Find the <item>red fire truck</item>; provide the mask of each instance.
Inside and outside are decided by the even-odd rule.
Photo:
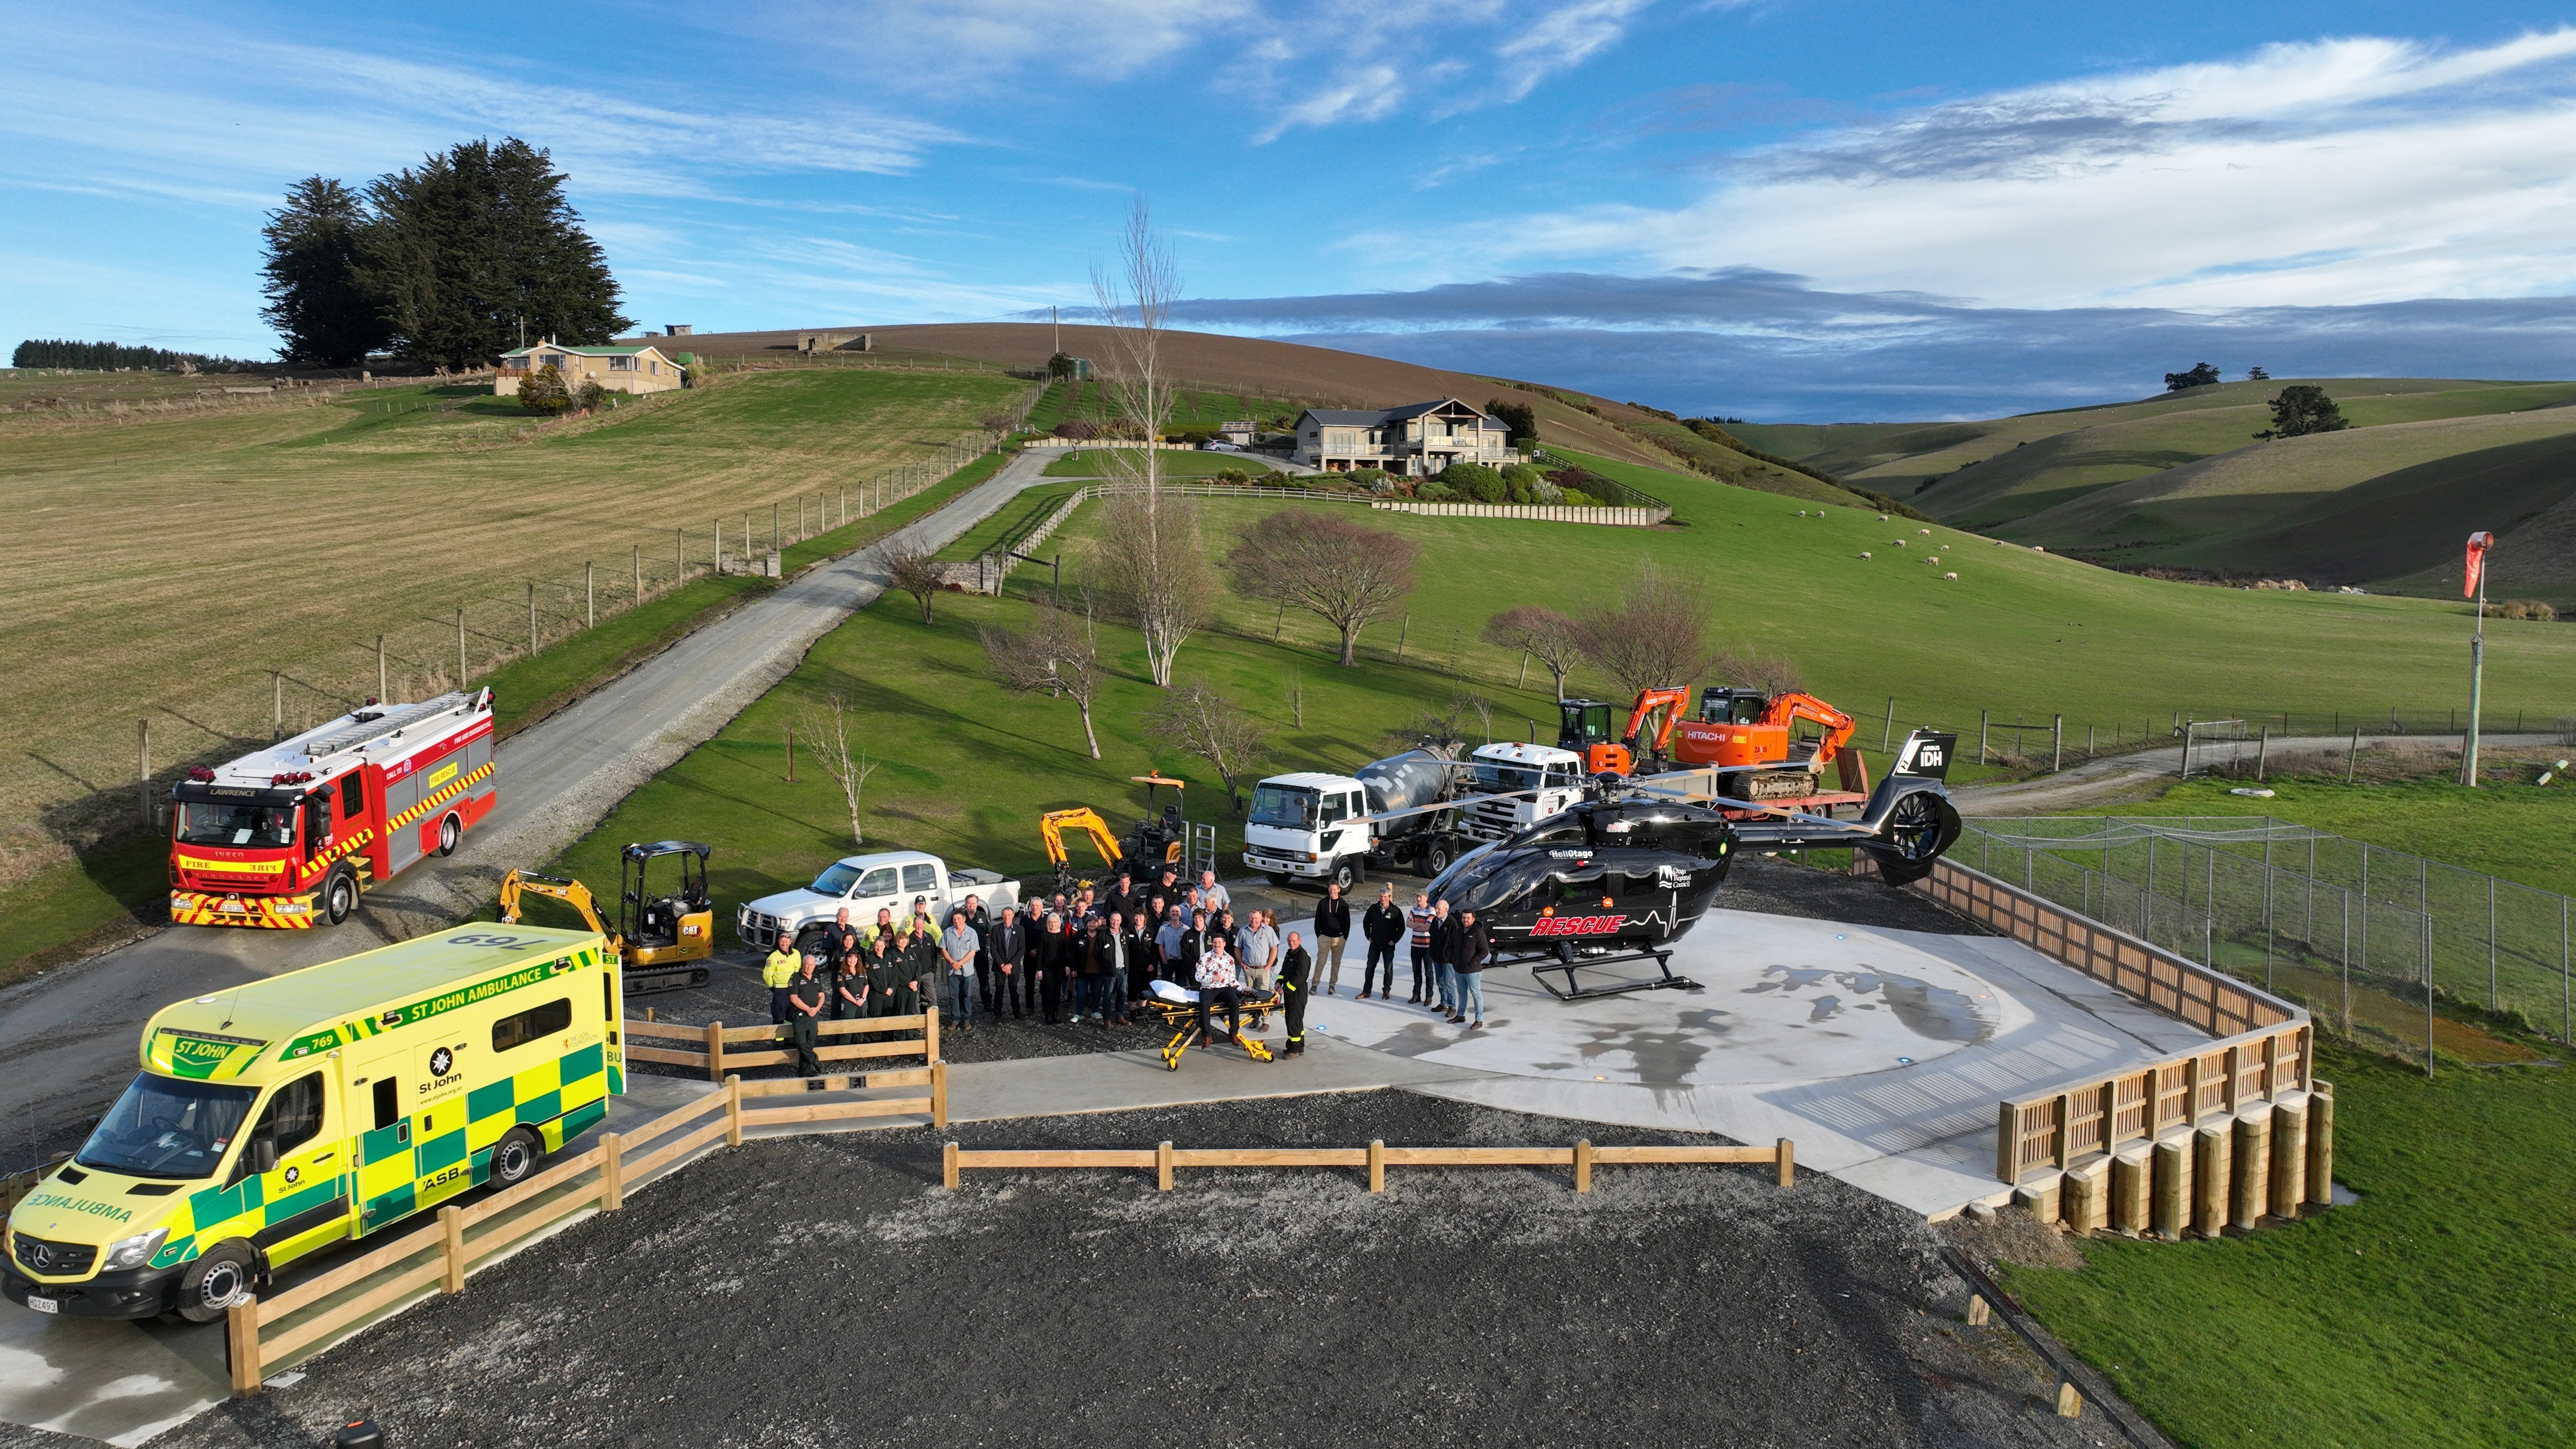
[[[495,804],[492,695],[488,689],[409,704],[368,706],[217,768],[196,767],[174,790],[170,906],[173,923],[309,929],[318,920],[337,925],[353,911],[362,890],[389,879],[427,854],[451,854],[465,831],[479,823]]]

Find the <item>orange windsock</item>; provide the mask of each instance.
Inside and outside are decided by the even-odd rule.
[[[2464,598],[2474,598],[2478,595],[2486,552],[2495,544],[2492,532],[2480,531],[2471,534],[2467,539],[2464,578]]]

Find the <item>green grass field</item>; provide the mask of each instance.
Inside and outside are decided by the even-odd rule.
[[[1104,759],[1089,759],[1072,704],[1005,693],[987,678],[976,626],[1019,624],[1029,615],[1024,595],[1044,589],[1045,571],[1024,567],[1005,598],[939,595],[934,625],[923,626],[909,596],[884,598],[821,640],[795,673],[708,743],[638,791],[559,864],[586,880],[615,879],[617,847],[630,840],[684,835],[716,846],[711,875],[723,909],[810,877],[824,862],[855,851],[838,787],[807,757],[786,781],[787,727],[806,735],[835,695],[862,714],[857,736],[881,767],[868,783],[863,821],[869,848],[926,848],[960,862],[1025,873],[1044,867],[1035,821],[1047,809],[1090,804],[1120,828],[1143,809],[1145,795],[1129,777],[1158,770],[1188,780],[1192,819],[1225,822],[1224,793],[1207,765],[1145,742],[1138,718],[1155,696],[1134,631],[1104,624],[1118,676],[1096,707]],[[1274,770],[1335,764],[1346,769],[1393,751],[1384,732],[1451,697],[1454,682],[1422,671],[1372,661],[1347,671],[1298,648],[1231,634],[1205,632],[1184,649],[1181,674],[1206,676],[1272,727]],[[1546,693],[1487,689],[1505,721],[1548,712]],[[1307,690],[1303,729],[1284,691],[1301,678]],[[1240,829],[1228,823],[1220,838],[1239,849]]]
[[[1256,455],[1181,449],[1158,449],[1164,476],[1184,478],[1206,478],[1228,470],[1257,475],[1273,471],[1268,462]],[[1114,449],[1090,449],[1053,461],[1043,471],[1049,477],[1125,477],[1122,467],[1141,464],[1140,450]]]
[[[1509,684],[1520,675],[1518,655],[1477,642],[1487,617],[1524,602],[1577,611],[1623,587],[1643,559],[1706,579],[1715,618],[1710,642],[1793,658],[1814,690],[1874,724],[1893,694],[1898,724],[1941,723],[1973,731],[1979,708],[2043,720],[2063,711],[2075,733],[2096,722],[2105,741],[2122,720],[2130,734],[2181,709],[2207,719],[2262,709],[2385,714],[2391,705],[2437,711],[2458,694],[2467,618],[2462,608],[2422,600],[2221,590],[2144,579],[1950,530],[1810,504],[1701,479],[1584,460],[1670,500],[1687,526],[1652,530],[1371,513],[1368,521],[1422,541],[1421,583],[1403,613],[1363,631],[1363,652],[1386,659],[1402,637],[1409,658],[1445,667],[1453,651],[1464,673]],[[2490,621],[2487,686],[2490,715],[2526,708],[2536,720],[2562,713],[2576,633],[2551,624]],[[1237,530],[1276,508],[1352,506],[1210,499],[1202,503],[1211,555],[1222,556]],[[1230,627],[1267,638],[1278,616],[1272,607],[1233,599],[1224,608]],[[1325,626],[1291,612],[1281,638],[1321,654],[1329,645]],[[1098,510],[1085,509],[1061,532],[1070,580],[1079,546],[1099,525]],[[1578,674],[1576,688],[1605,689],[1598,679]]]
[[[2080,1271],[2010,1268],[2005,1285],[2182,1444],[2214,1446],[2296,1444],[2326,1449],[2559,1444],[2576,1439],[2576,1400],[2560,1388],[2576,1370],[2576,1338],[2567,1325],[2576,1277],[2576,1215],[2566,1188],[2566,1164],[2576,1148],[2576,1075],[2559,1066],[2437,1074],[2327,1044],[2317,1070],[2337,1087],[2337,1178],[2360,1196],[2358,1203],[2239,1239],[2172,1244],[2094,1238],[2081,1245],[2089,1263]]]

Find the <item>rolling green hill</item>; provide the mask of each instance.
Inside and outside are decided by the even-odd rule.
[[[2559,481],[2576,452],[2576,382],[2345,378],[2225,383],[2126,403],[1963,422],[1845,425],[1747,425],[1734,430],[1749,443],[1895,498],[1956,526],[2124,567],[2301,579],[2313,586],[2353,585],[2423,594],[2457,582],[2457,540],[2475,528],[2495,529],[2503,541],[2492,589],[2557,600],[2576,598],[2576,565],[2562,564],[2576,520],[2552,515],[2571,490]],[[2269,400],[2298,380],[2325,388],[2352,426],[2342,433],[2264,443],[2252,436],[2270,426]]]

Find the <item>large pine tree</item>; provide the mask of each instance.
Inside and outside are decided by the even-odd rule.
[[[516,138],[462,143],[413,167],[378,179],[367,189],[375,223],[368,229],[360,272],[392,331],[396,351],[410,361],[446,367],[481,366],[526,339],[550,338],[573,346],[605,343],[632,323],[618,312],[619,292],[600,248],[583,230],[547,154]]]
[[[360,195],[341,182],[316,175],[295,183],[263,231],[266,247],[263,290],[270,301],[261,314],[286,341],[279,354],[289,364],[313,367],[353,366],[389,338],[379,307],[359,278],[359,248],[369,223]]]

